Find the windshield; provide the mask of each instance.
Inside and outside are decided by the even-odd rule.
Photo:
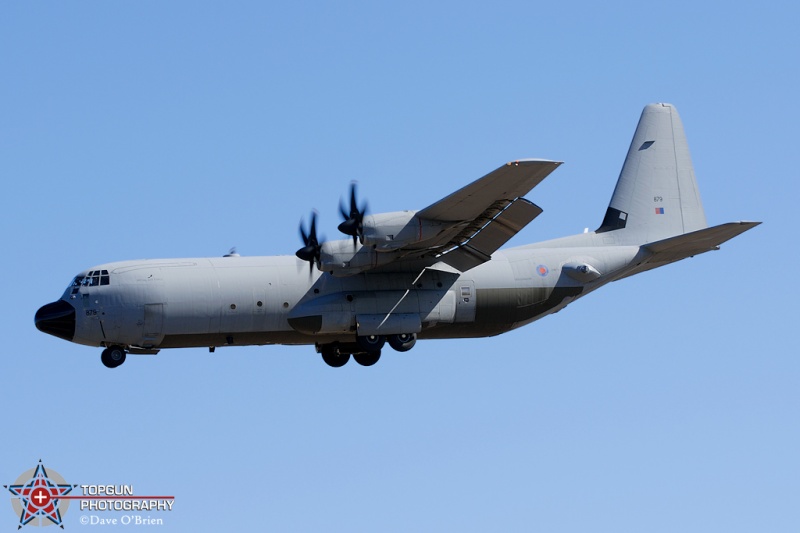
[[[79,291],[80,287],[91,287],[105,285],[110,285],[110,278],[107,270],[94,270],[96,271],[91,271],[87,274],[77,276],[73,281],[71,287],[71,293],[75,294]]]

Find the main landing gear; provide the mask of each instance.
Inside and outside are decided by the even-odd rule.
[[[116,368],[125,362],[126,358],[126,353],[123,347],[117,346],[112,346],[103,350],[101,357],[101,361],[107,368]]]
[[[339,351],[338,346],[330,345],[326,345],[321,348],[321,354],[324,362],[330,366],[336,368],[343,366],[350,360],[350,353],[343,353]]]
[[[356,363],[362,366],[373,366],[380,358],[382,349],[387,341],[395,351],[405,352],[411,349],[416,343],[416,334],[398,334],[387,336],[374,335],[366,336],[358,336],[355,343],[342,343],[336,342],[317,346],[317,350],[321,353],[323,361],[330,366],[336,368],[344,366],[350,360],[351,354]]]

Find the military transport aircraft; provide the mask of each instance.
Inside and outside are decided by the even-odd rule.
[[[315,214],[306,230],[301,223],[302,246],[294,256],[242,257],[232,252],[224,257],[125,261],[98,265],[78,274],[59,300],[39,308],[34,319],[39,330],[79,344],[104,347],[100,360],[110,369],[124,363],[127,354],[156,354],[160,349],[278,344],[314,345],[328,366],[341,367],[352,357],[363,366],[375,365],[386,342],[399,352],[410,350],[418,339],[480,337],[500,334],[542,318],[608,283],[708,251],[760,223],[736,222],[707,227],[682,124],[675,107],[668,104],[651,104],[644,108],[602,224],[593,232],[498,251],[500,247],[543,211],[524,196],[561,164],[554,161],[531,159],[510,162],[422,210],[367,215],[351,186],[349,206],[340,206],[344,220],[338,227],[347,239],[324,242],[317,236]]]

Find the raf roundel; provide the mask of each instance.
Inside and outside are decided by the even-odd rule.
[[[548,268],[544,265],[541,264],[536,267],[536,271],[541,277],[545,277],[547,276],[549,272]]]

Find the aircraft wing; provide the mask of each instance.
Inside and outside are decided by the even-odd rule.
[[[445,222],[456,222],[489,220],[511,202],[529,192],[562,163],[554,161],[529,159],[510,162],[418,212],[417,216],[423,219]],[[504,205],[499,209],[498,204]]]
[[[537,216],[541,213],[542,209],[522,197],[537,185],[562,163],[556,161],[528,159],[508,163],[416,213],[419,219],[437,222],[448,227],[435,238],[410,245],[402,249],[403,256],[381,269],[409,268],[413,269],[439,263],[444,263],[462,272],[491,259],[491,255]]]
[[[420,211],[382,213],[364,218],[351,187],[351,206],[349,218],[344,206],[341,212],[346,219],[339,228],[344,234],[356,236],[356,231],[360,232],[360,245],[345,239],[319,243],[316,234],[316,223],[313,214],[308,231],[301,229],[304,246],[296,254],[299,259],[310,262],[320,270],[336,276],[350,276],[365,272],[406,272],[434,268],[451,272],[463,272],[491,259],[492,254],[541,213],[542,209],[523,197],[562,163],[556,161],[527,159],[508,163]]]

